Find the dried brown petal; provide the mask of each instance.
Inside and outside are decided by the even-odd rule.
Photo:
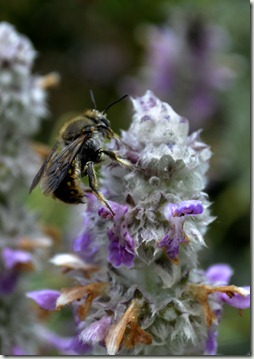
[[[59,254],[51,258],[50,262],[57,266],[64,268],[66,271],[73,270],[79,270],[83,272],[86,278],[90,278],[92,273],[93,273],[99,270],[98,266],[86,264],[81,258],[74,254]]]
[[[84,320],[86,317],[91,307],[94,297],[91,293],[89,294],[88,294],[86,298],[84,303],[80,305],[79,305],[77,313],[80,320]]]
[[[147,333],[142,329],[138,325],[138,316],[143,302],[137,299],[133,299],[129,307],[117,323],[111,326],[107,335],[105,339],[106,348],[109,355],[115,355],[119,350],[121,344],[123,343],[127,348],[131,348],[138,343],[149,344],[153,341],[151,335]]]
[[[102,295],[106,288],[107,288],[108,284],[104,282],[99,282],[95,283],[92,283],[86,286],[77,286],[69,288],[62,288],[61,293],[56,302],[56,309],[58,310],[60,309],[64,306],[81,299],[86,295],[88,295],[92,296],[92,299],[97,298],[95,297]]]
[[[206,323],[209,328],[212,325],[213,321],[217,319],[216,315],[215,315],[210,306],[208,301],[208,297],[210,294],[218,292],[227,294],[231,299],[236,293],[237,293],[241,295],[244,295],[243,291],[239,288],[233,285],[223,286],[197,285],[194,284],[190,285],[190,291],[191,293],[199,302],[202,305],[205,316]]]
[[[137,323],[131,323],[129,324],[130,328],[127,328],[125,333],[123,342],[124,346],[128,349],[130,349],[136,345],[137,344],[145,344],[147,345],[152,343],[152,336],[140,327],[139,327]]]
[[[47,237],[43,237],[32,239],[27,237],[23,237],[18,240],[18,244],[17,244],[20,249],[28,251],[33,251],[34,249],[41,248],[47,248],[51,247],[52,243],[51,239]]]
[[[60,76],[59,74],[55,72],[52,72],[48,74],[37,79],[37,85],[42,88],[45,89],[51,88],[52,87],[56,87],[60,82]]]

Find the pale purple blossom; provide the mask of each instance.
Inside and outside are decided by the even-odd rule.
[[[190,216],[194,216],[198,215],[202,213],[204,209],[200,201],[194,200],[186,200],[176,204],[170,203],[166,205],[164,209],[164,213],[165,217],[169,220],[169,226],[167,234],[158,242],[158,248],[165,248],[167,254],[171,259],[176,260],[178,257],[179,251],[179,247],[180,243],[188,243],[188,238],[183,228],[184,226],[185,217]]]
[[[88,326],[80,333],[79,338],[83,343],[87,343],[93,345],[103,340],[105,337],[112,322],[112,318],[108,316],[106,316],[102,318],[101,319],[94,322]]]

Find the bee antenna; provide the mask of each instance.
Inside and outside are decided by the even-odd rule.
[[[97,106],[96,105],[94,94],[91,88],[89,91],[91,100],[93,104],[94,109],[96,110]]]
[[[113,102],[105,108],[102,112],[103,113],[104,113],[111,107],[115,104],[122,100],[128,96],[126,93],[125,95],[118,99]]]

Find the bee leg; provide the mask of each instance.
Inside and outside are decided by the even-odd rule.
[[[94,165],[92,161],[88,161],[86,165],[84,171],[85,172],[87,173],[89,185],[92,190],[92,191],[103,205],[107,207],[113,215],[114,216],[115,214],[108,203],[104,196],[98,191],[98,186],[97,177],[94,169]]]
[[[101,153],[102,153],[106,155],[110,158],[115,161],[121,165],[128,167],[132,167],[132,164],[130,162],[119,157],[118,157],[114,151],[104,150],[99,150],[101,155]]]

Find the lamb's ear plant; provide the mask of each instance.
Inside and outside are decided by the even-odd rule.
[[[47,86],[47,80],[51,81],[50,77],[41,77],[32,75],[32,67],[36,53],[29,39],[21,35],[9,23],[1,22],[0,27],[0,353],[6,355],[35,355],[40,353],[38,339],[35,328],[39,323],[33,314],[24,292],[27,287],[27,281],[29,277],[25,272],[42,268],[42,261],[47,260],[48,248],[51,244],[51,240],[42,230],[35,215],[28,210],[24,203],[28,195],[28,189],[39,162],[39,157],[35,153],[31,145],[31,138],[39,128],[42,118],[47,115],[45,86]]]
[[[214,219],[210,212],[210,203],[205,190],[207,182],[206,174],[211,154],[209,147],[200,140],[200,130],[189,135],[189,124],[187,119],[180,116],[166,103],[160,101],[150,90],[141,97],[133,99],[134,115],[129,130],[122,132],[119,140],[114,140],[107,146],[131,164],[123,167],[112,163],[102,165],[100,189],[110,203],[115,215],[101,205],[92,193],[87,193],[85,209],[82,214],[84,219],[84,228],[73,242],[73,252],[58,254],[51,259],[52,263],[62,268],[73,277],[73,286],[56,291],[47,289],[31,292],[27,295],[46,310],[58,310],[70,303],[73,307],[76,328],[72,341],[68,345],[68,350],[78,353],[130,355],[213,355],[217,353],[216,339],[224,303],[242,309],[250,306],[250,287],[239,287],[229,284],[233,271],[227,264],[217,264],[205,269],[200,268],[198,259],[201,250],[208,250],[204,238],[208,226]],[[59,336],[59,347],[66,350],[62,345],[62,340]],[[54,342],[57,347],[57,338]]]

